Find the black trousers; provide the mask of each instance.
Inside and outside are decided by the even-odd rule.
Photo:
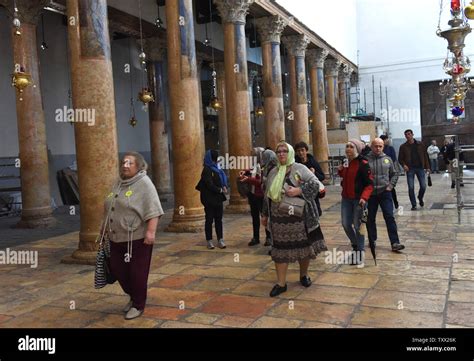
[[[219,203],[221,204],[217,206],[213,205],[204,205],[205,215],[205,230],[206,240],[212,240],[212,227],[213,221],[215,225],[215,229],[217,240],[223,239],[223,225],[222,221],[223,217],[223,203]]]
[[[253,229],[253,237],[256,241],[260,239],[260,216],[262,211],[263,205],[263,197],[256,197],[253,193],[249,193],[248,198],[251,212]],[[270,232],[265,228],[266,236],[270,238]]]

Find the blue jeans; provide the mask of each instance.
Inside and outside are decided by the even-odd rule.
[[[368,203],[368,216],[367,225],[368,237],[370,241],[376,241],[377,239],[376,217],[379,204],[382,211],[383,215],[386,225],[391,245],[392,244],[400,243],[398,235],[397,227],[394,216],[393,200],[391,191],[384,191],[383,193],[376,195],[370,196]]]
[[[407,179],[409,194],[410,201],[413,207],[416,207],[416,201],[414,187],[414,181],[415,173],[420,185],[418,196],[418,200],[423,200],[424,195],[426,190],[426,186],[425,173],[423,168],[409,168],[407,175]]]
[[[364,251],[364,235],[360,233],[361,223],[359,217],[359,199],[350,199],[342,198],[341,205],[341,215],[342,225],[347,236],[350,239],[353,250],[358,251]]]
[[[438,172],[439,170],[438,159],[430,159],[430,163],[432,172]]]

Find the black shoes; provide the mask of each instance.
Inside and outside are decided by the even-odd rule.
[[[392,245],[392,250],[393,252],[397,252],[402,250],[406,247],[405,246],[399,243],[395,243],[393,244]]]
[[[424,203],[423,199],[418,198],[419,200],[420,207],[424,207]]]
[[[272,244],[271,239],[270,237],[266,237],[266,239],[264,245],[265,246],[271,246]]]
[[[287,286],[286,284],[284,285],[286,286],[282,287],[277,284],[276,284],[273,288],[270,293],[270,297],[275,297],[287,291]]]
[[[256,238],[252,238],[252,239],[248,244],[248,246],[254,246],[259,244],[260,242],[261,241],[254,239]]]
[[[311,286],[312,282],[309,276],[306,275],[300,278],[300,282],[305,288],[306,286],[306,288]]]
[[[417,207],[416,206],[412,206],[411,209],[412,211],[416,211],[417,209]]]
[[[452,182],[451,185],[451,189],[454,189],[455,187],[455,182]]]

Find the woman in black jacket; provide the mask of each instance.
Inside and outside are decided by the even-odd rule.
[[[208,150],[205,155],[204,162],[204,167],[202,172],[200,181],[196,189],[201,192],[200,197],[201,202],[204,206],[206,219],[205,224],[205,232],[208,249],[215,249],[214,245],[212,241],[212,224],[215,223],[215,229],[219,248],[226,248],[223,238],[223,227],[222,223],[223,213],[223,203],[226,199],[225,193],[227,193],[228,185],[227,177],[222,169],[217,165],[218,153],[216,150]]]

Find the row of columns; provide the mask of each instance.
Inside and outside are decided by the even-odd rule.
[[[149,86],[155,95],[156,102],[149,105],[150,131],[153,178],[160,195],[171,193],[170,170],[164,99],[163,64],[167,56],[173,156],[173,174],[175,207],[172,221],[167,230],[178,232],[196,232],[202,229],[204,221],[203,207],[194,188],[200,178],[204,148],[204,141],[199,73],[195,44],[192,0],[173,0],[166,3],[167,40],[147,39],[144,44],[148,58],[147,69]],[[118,152],[113,83],[109,33],[97,30],[108,28],[106,0],[89,1],[67,0],[68,29],[73,105],[75,109],[95,109],[96,125],[91,127],[84,123],[74,123],[80,194],[81,229],[79,235],[79,248],[65,262],[93,263],[95,259],[95,243],[103,213],[102,206],[104,199],[118,175]],[[339,61],[327,60],[328,52],[322,49],[307,49],[309,39],[302,35],[280,37],[288,21],[278,16],[258,19],[256,24],[262,39],[263,67],[263,84],[265,115],[265,143],[272,148],[285,137],[285,114],[283,101],[280,41],[284,43],[289,52],[289,69],[291,86],[292,142],[303,141],[310,143],[308,127],[308,104],[306,86],[306,61],[310,77],[313,124],[312,142],[315,155],[327,173],[328,146],[326,119],[331,127],[338,128],[337,109]],[[17,93],[17,107],[20,148],[23,206],[22,222],[52,223],[44,115],[41,98],[36,40],[36,23],[38,15],[48,1],[17,0],[16,4],[23,19],[22,36],[12,35],[15,62],[23,65],[32,76],[35,86],[25,89],[22,102]],[[219,141],[222,154],[227,153],[235,157],[250,156],[252,148],[249,89],[246,48],[245,21],[252,0],[214,0],[222,19],[224,32],[224,63],[213,64],[217,77],[218,96],[225,107],[219,111]],[[238,212],[247,209],[247,203],[232,185],[228,210]],[[231,186],[238,175],[239,169],[230,169]],[[12,9],[12,0],[0,0]],[[328,71],[324,74],[325,63]]]

